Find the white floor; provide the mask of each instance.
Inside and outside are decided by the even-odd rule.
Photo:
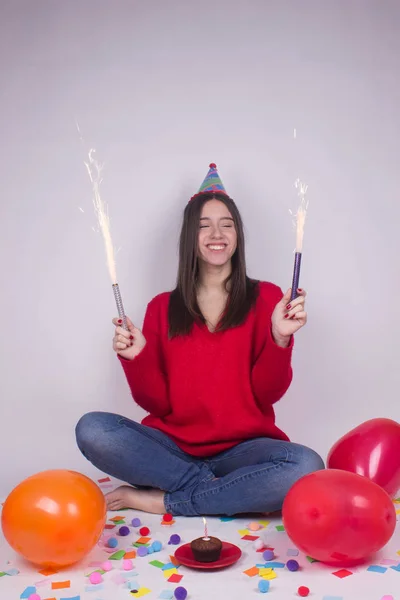
[[[114,570],[103,575],[103,583],[91,590],[86,589],[89,584],[87,574],[99,568],[94,564],[110,557],[101,542],[82,563],[72,568],[47,577],[40,575],[36,569],[15,555],[2,537],[0,541],[0,571],[11,571],[10,575],[0,576],[0,600],[18,600],[27,587],[34,586],[41,600],[115,600],[133,598],[124,580],[138,581],[146,599],[151,600],[168,595],[162,593],[169,589],[171,594],[177,586],[184,586],[188,592],[188,600],[196,600],[265,598],[277,600],[288,600],[299,598],[297,591],[300,586],[307,586],[310,590],[309,598],[315,600],[400,600],[400,569],[391,568],[400,564],[400,527],[399,523],[391,541],[375,558],[373,564],[382,566],[386,569],[384,573],[367,571],[369,564],[351,570],[353,574],[341,579],[332,574],[337,569],[310,562],[301,553],[295,557],[288,555],[288,550],[293,550],[294,546],[285,533],[276,529],[282,522],[278,519],[271,519],[268,526],[253,535],[265,535],[269,545],[275,548],[276,560],[284,563],[290,558],[295,558],[300,563],[301,569],[293,573],[284,568],[276,569],[277,577],[271,581],[268,594],[261,594],[257,587],[259,576],[250,577],[243,572],[261,562],[263,556],[254,549],[254,542],[241,539],[249,521],[243,518],[226,521],[216,518],[207,518],[209,533],[239,546],[242,551],[242,557],[235,565],[217,572],[194,571],[183,566],[178,567],[178,573],[184,577],[178,584],[168,582],[161,569],[148,564],[155,559],[167,564],[176,547],[167,544],[171,533],[179,533],[183,544],[204,534],[202,518],[188,518],[178,517],[172,526],[161,525],[161,517],[132,511],[119,512],[129,526],[133,517],[139,517],[144,525],[149,527],[152,540],[160,540],[163,544],[162,551],[143,558],[134,558],[134,573],[125,573],[122,569],[122,560],[113,560]],[[118,537],[119,542],[118,549],[132,549],[132,544],[140,535],[132,526],[129,537]],[[69,582],[70,586],[63,589],[52,590],[52,582]],[[116,517],[116,513],[109,513],[108,518]],[[396,509],[400,512],[400,504],[395,504]],[[114,532],[106,530],[107,537]]]

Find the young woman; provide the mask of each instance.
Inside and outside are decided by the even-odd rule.
[[[241,217],[235,204],[225,191],[214,164],[213,163],[199,191],[186,206],[181,233],[177,285],[173,291],[156,296],[148,305],[142,332],[128,320],[129,331],[122,329],[122,320],[114,319],[115,331],[113,347],[120,360],[135,402],[149,413],[140,424],[119,415],[103,412],[91,412],[82,417],[76,427],[77,443],[84,456],[102,471],[128,483],[107,495],[108,509],[115,510],[126,507],[159,514],[169,512],[175,515],[235,514],[278,511],[289,489],[300,477],[324,467],[322,459],[312,450],[294,443],[275,425],[274,405],[287,391],[292,379],[291,359],[294,334],[306,324],[305,292],[297,289],[298,297],[290,303],[291,289],[284,294],[275,284],[252,280],[246,274],[244,237]]]

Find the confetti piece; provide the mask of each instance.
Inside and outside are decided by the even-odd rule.
[[[137,581],[126,581],[124,587],[124,588],[129,590],[131,591],[138,592],[141,586],[140,585]]]
[[[101,575],[103,575],[106,571],[100,568],[95,570],[85,573],[85,577],[90,577],[93,573],[97,573]]]
[[[137,591],[131,591],[131,595],[137,598],[139,598],[151,593],[151,590],[147,588],[141,588]]]
[[[2,577],[6,575],[6,573],[4,572],[0,572],[0,577]]]
[[[269,581],[262,579],[258,582],[258,590],[262,593],[266,593],[269,591],[269,587],[270,587]]]
[[[123,516],[116,516],[109,519],[109,520],[114,522],[114,523],[116,522],[125,520]]]
[[[125,555],[125,551],[124,550],[120,550],[114,553],[109,557],[111,561],[112,560],[118,560],[122,559]]]
[[[103,563],[101,562],[103,561],[91,561],[93,562],[89,563],[88,567],[91,567],[96,568],[101,567]]]
[[[62,598],[59,600],[74,600],[74,598]],[[56,600],[56,598],[54,597],[50,598],[43,599],[46,600]],[[80,600],[80,596],[75,597],[79,600]]]
[[[227,517],[222,517],[220,518],[221,522],[227,522],[231,521],[235,519],[234,517],[229,517],[225,516]]]
[[[21,572],[18,569],[14,568],[11,569],[6,571],[6,575],[11,576],[15,576],[19,574]]]
[[[161,525],[165,526],[169,526],[173,525],[176,521],[174,519],[171,521],[163,521],[162,520]]]
[[[175,566],[172,562],[164,564],[163,563],[162,570],[166,570],[175,568],[176,564]]]
[[[170,555],[170,560],[172,564],[178,567],[180,566],[180,564],[178,560],[174,555]]]
[[[34,583],[35,587],[41,587],[49,585],[49,580],[47,579],[43,580]]]
[[[44,576],[50,576],[55,574],[58,573],[58,570],[53,568],[47,567],[49,568],[45,568],[37,572],[40,574]]]
[[[123,565],[122,565],[124,570],[127,571],[131,571],[133,568],[133,564],[131,559],[126,559],[126,555],[123,560]]]
[[[400,563],[396,566],[391,566],[390,568],[396,571],[400,572]]]
[[[346,569],[341,569],[339,570],[332,573],[332,574],[337,577],[342,579],[343,578],[347,577],[354,574],[352,572]]]
[[[173,592],[170,590],[163,590],[160,594],[158,598],[161,600],[172,600],[173,596],[174,596]]]
[[[20,599],[28,599],[30,595],[36,593],[36,588],[32,586],[29,586],[24,590],[20,596]]]
[[[123,575],[122,573],[114,573],[112,579],[112,580],[116,585],[120,585],[126,583],[127,579],[126,578],[126,574]]]
[[[109,530],[112,529],[113,529],[117,526],[114,524],[106,524],[105,527],[105,529]]]
[[[240,529],[242,530],[238,530],[238,533],[241,535],[239,536],[249,535],[250,533],[248,529]]]
[[[148,563],[153,566],[159,568],[163,568],[165,564],[157,560],[154,560]]]
[[[310,563],[319,562],[318,560],[313,558],[309,556],[306,556],[307,559]]]
[[[104,478],[98,479],[98,483],[106,483],[111,481],[110,477],[106,477]]]
[[[300,586],[297,591],[297,592],[300,597],[306,597],[309,595],[310,591],[310,589],[306,586]]]
[[[253,576],[259,575],[259,569],[256,567],[251,567],[251,568],[244,571],[243,573],[250,577],[255,577]]]
[[[181,543],[181,536],[177,534],[172,534],[169,539],[168,544],[175,545],[177,545]]]
[[[263,576],[262,579],[267,580],[269,581],[274,579],[277,578],[277,575],[275,571],[274,570],[270,570],[272,571]]]
[[[381,562],[382,565],[396,565],[398,564],[398,560],[386,559],[382,559]]]
[[[138,572],[137,572],[133,569],[129,571],[125,571],[124,574],[127,578],[135,577],[138,576]]]
[[[165,578],[168,579],[171,575],[176,574],[177,574],[177,570],[174,566],[174,568],[167,569],[163,569],[163,573]]]
[[[279,568],[283,568],[285,567],[285,563],[279,562],[269,561],[267,562],[268,568],[270,568],[274,569]]]
[[[265,561],[272,561],[274,558],[275,557],[274,552],[270,549],[266,549],[263,553],[263,557]]]
[[[300,567],[298,562],[296,560],[292,559],[291,559],[287,561],[286,566],[289,571],[294,572],[298,571]]]
[[[295,549],[288,549],[287,554],[287,556],[298,556],[299,554],[299,550]]]
[[[77,595],[79,596],[61,598],[60,600],[80,600],[80,595]],[[47,599],[50,600],[57,600],[55,599]]]
[[[85,586],[85,591],[88,592],[96,592],[100,591],[104,589],[104,584],[98,584],[96,585],[89,585]]]
[[[266,520],[259,520],[258,523],[259,523],[265,527],[269,525],[270,523],[270,521]]]
[[[126,577],[126,573],[122,574],[123,573],[113,573],[113,575],[111,578],[113,582],[117,585],[121,585],[127,581]]]
[[[152,537],[142,536],[136,540],[135,544],[144,545],[148,544],[150,542],[151,538]]]
[[[260,536],[249,535],[245,535],[240,538],[243,540],[250,541],[254,541],[260,538],[258,537]]]
[[[168,582],[175,583],[180,583],[181,579],[182,581],[183,576],[179,574],[175,573],[176,574],[172,574],[168,579]]]
[[[136,558],[136,551],[134,550],[128,550],[130,551],[126,551],[124,557],[126,559],[131,559]]]
[[[385,573],[387,570],[387,568],[376,565],[372,565],[367,568],[367,571],[379,573]]]
[[[284,532],[285,530],[284,526],[282,525],[278,525],[277,527],[276,525],[276,530],[280,532]]]
[[[272,568],[268,567],[269,568],[263,567],[259,569],[259,573],[260,577],[262,577],[272,572]]]
[[[69,580],[65,580],[67,581],[57,582],[52,582],[51,587],[53,590],[58,589],[63,589],[70,588],[71,586],[71,584]]]
[[[397,554],[400,555],[400,550],[399,551],[398,549]]]

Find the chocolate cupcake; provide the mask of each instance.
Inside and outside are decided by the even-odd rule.
[[[209,538],[200,537],[196,539],[191,542],[191,549],[195,560],[199,562],[214,562],[218,560],[220,556],[222,548],[222,544],[221,540],[215,537],[210,536]]]

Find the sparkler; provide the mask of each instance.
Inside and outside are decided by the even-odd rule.
[[[92,187],[93,197],[93,204],[99,228],[102,234],[106,253],[107,266],[111,282],[119,317],[122,321],[122,325],[125,330],[128,330],[127,321],[117,279],[115,253],[110,230],[110,221],[107,204],[103,201],[100,192],[100,186],[102,182],[102,172],[103,166],[95,158],[95,149],[89,149],[88,158],[84,163],[86,167]],[[81,131],[76,123],[79,135]],[[80,135],[81,142],[84,139]]]

